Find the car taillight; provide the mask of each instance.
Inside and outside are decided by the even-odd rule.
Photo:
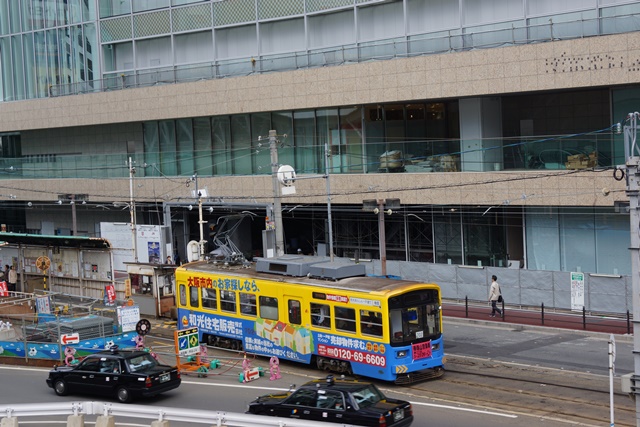
[[[152,385],[152,381],[150,377],[146,377],[145,382],[145,387],[150,388]]]
[[[405,416],[412,416],[412,407],[410,404],[405,410]]]
[[[384,416],[385,415],[380,415],[379,420],[379,427],[385,427],[387,426],[386,419]]]
[[[178,370],[176,374],[177,378],[180,379],[181,378],[180,375],[180,371]]]

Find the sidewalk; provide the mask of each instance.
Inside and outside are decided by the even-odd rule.
[[[506,306],[504,308],[504,317],[490,317],[491,307],[488,303],[484,305],[476,303],[470,303],[466,307],[464,302],[445,301],[442,310],[444,319],[450,318],[465,319],[494,323],[506,323],[533,326],[577,330],[623,335],[633,333],[633,326],[630,319],[623,317],[587,314],[580,311],[562,311],[547,309],[543,312],[539,309],[528,309]]]

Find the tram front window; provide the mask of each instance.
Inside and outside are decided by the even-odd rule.
[[[438,304],[428,304],[424,305],[390,310],[391,342],[398,343],[420,341],[425,341],[440,333],[439,326],[440,324]]]

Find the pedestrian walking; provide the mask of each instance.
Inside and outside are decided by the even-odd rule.
[[[490,289],[489,302],[491,303],[492,309],[490,317],[495,317],[496,312],[501,317],[503,317],[503,313],[497,306],[498,301],[501,295],[500,287],[497,281],[497,276],[493,274],[492,279],[492,283]]]
[[[17,273],[15,270],[14,266],[11,266],[9,271],[8,278],[8,287],[9,291],[13,291],[14,292],[16,291],[17,279]]]

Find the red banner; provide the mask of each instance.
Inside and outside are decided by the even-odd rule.
[[[0,284],[0,296],[9,296],[8,287],[6,282],[5,281],[1,281]]]
[[[105,286],[105,305],[113,305],[115,302],[116,298],[116,294],[114,285],[110,284]]]

